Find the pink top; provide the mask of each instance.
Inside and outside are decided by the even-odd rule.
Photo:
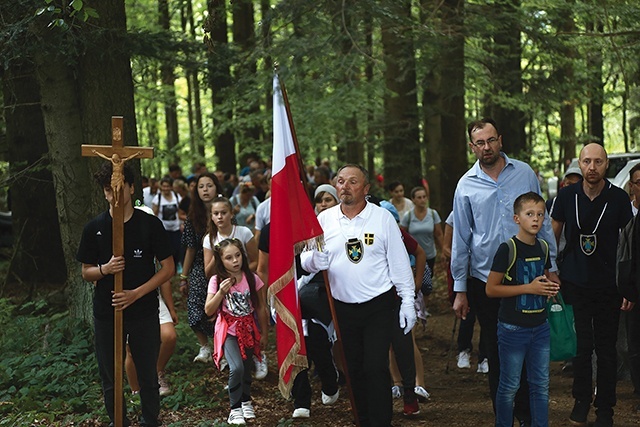
[[[224,299],[221,305],[222,310],[237,317],[249,315],[253,312],[249,286],[245,275],[243,272],[242,280],[233,285]],[[217,275],[213,275],[209,281],[208,294],[215,294],[218,290]],[[228,325],[227,334],[236,336],[236,324],[235,323]],[[256,291],[262,288],[264,284],[258,276],[254,274],[255,279]]]

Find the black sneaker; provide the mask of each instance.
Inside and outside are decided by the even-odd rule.
[[[572,411],[569,419],[572,425],[577,426],[587,426],[587,419],[588,413],[590,409],[590,405],[591,405],[589,401],[582,401],[576,400]]]
[[[596,408],[596,421],[593,426],[596,427],[613,427],[613,410],[610,408]]]

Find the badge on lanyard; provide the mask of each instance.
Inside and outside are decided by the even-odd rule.
[[[588,235],[580,234],[580,243],[581,249],[584,254],[588,256],[592,255],[595,252],[597,244],[597,235],[593,234]]]
[[[346,253],[348,258],[352,263],[356,264],[360,262],[363,256],[364,249],[362,243],[359,239],[355,238],[350,238],[345,245]]]

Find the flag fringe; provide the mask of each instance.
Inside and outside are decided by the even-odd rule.
[[[294,246],[294,255],[298,255],[304,251],[313,250],[321,250],[324,246],[324,235],[320,233],[320,235],[310,239],[296,243]]]
[[[282,303],[277,294],[293,281],[293,286],[297,286],[294,280],[294,264],[292,264],[285,274],[270,285],[268,291],[278,317],[277,321],[281,321],[288,328],[293,332],[295,341],[282,362],[280,367],[278,388],[285,399],[290,397],[293,382],[297,374],[308,367],[307,357],[298,354],[301,348],[300,341],[305,338],[300,336],[297,326],[296,318],[292,312]],[[291,372],[288,383],[283,380],[286,373],[291,367]]]

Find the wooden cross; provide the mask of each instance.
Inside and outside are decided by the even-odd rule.
[[[112,145],[82,145],[82,157],[89,157],[97,156],[112,162],[113,170],[111,184],[115,202],[112,211],[112,251],[114,256],[124,256],[124,206],[118,202],[124,198],[123,191],[124,180],[123,168],[126,161],[135,157],[142,158],[154,158],[154,149],[147,147],[124,147],[123,142],[123,116],[112,116]],[[123,392],[123,319],[121,310],[114,310],[114,401],[115,427],[122,427],[123,417],[123,404],[122,400]],[[123,275],[121,271],[114,275],[114,291],[119,294],[123,289]]]

